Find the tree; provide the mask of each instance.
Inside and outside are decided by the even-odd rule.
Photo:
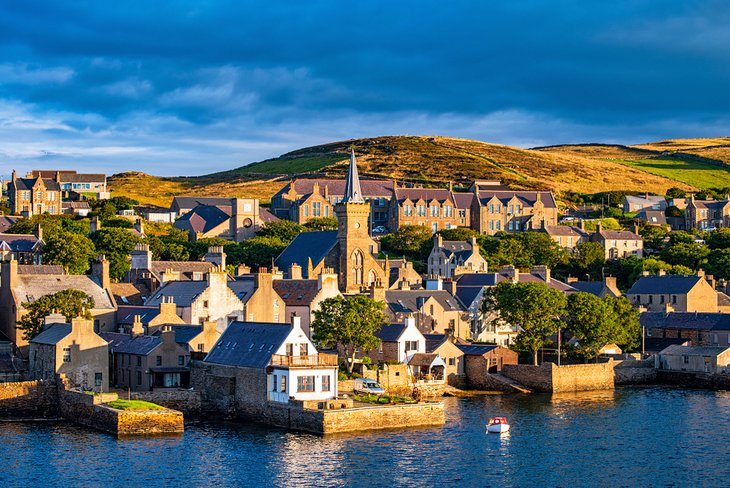
[[[444,240],[449,241],[466,241],[473,237],[477,237],[478,233],[471,229],[459,227],[459,228],[448,229],[444,229],[437,232]]]
[[[638,346],[641,328],[639,320],[639,311],[624,297],[607,297],[603,299],[609,301],[612,305],[617,318],[617,322],[618,326],[615,332],[616,334],[612,342],[614,342],[625,350],[630,350],[634,349]]]
[[[374,335],[386,321],[383,303],[362,295],[357,295],[346,298],[339,296],[325,299],[320,304],[320,309],[314,312],[315,319],[312,323],[313,337],[314,341],[320,345],[329,348],[339,346],[343,349],[347,360],[348,373],[352,374],[356,349],[374,349],[381,341]]]
[[[548,235],[541,232],[525,232],[517,235],[517,237],[522,243],[524,248],[531,256],[531,261],[530,266],[537,265],[545,265],[550,268],[554,268],[561,264],[567,263],[568,255],[567,251]]]
[[[727,280],[730,279],[730,248],[724,249],[716,249],[711,251],[708,256],[708,262],[707,271],[713,275],[717,279],[723,279]]]
[[[295,222],[286,220],[277,220],[279,221],[270,222],[257,232],[257,236],[266,237],[276,237],[288,244],[300,233],[306,231],[305,227]]]
[[[587,359],[593,359],[597,357],[601,348],[614,341],[616,334],[615,330],[618,326],[617,321],[617,316],[611,303],[589,293],[579,292],[570,295],[567,300],[566,314],[564,318],[566,322],[566,329],[578,340],[580,354]]]
[[[64,315],[67,321],[71,321],[74,317],[81,316],[87,319],[91,319],[91,315],[90,311],[94,306],[94,300],[83,292],[75,289],[66,289],[50,295],[45,295],[34,301],[22,303],[27,312],[18,322],[18,328],[23,331],[23,339],[30,340],[37,335],[43,330],[44,320],[46,316],[55,312]]]
[[[109,262],[111,278],[121,279],[130,268],[130,256],[135,246],[142,240],[128,231],[129,230],[118,228],[103,228],[91,234],[90,239],[94,243],[97,253],[105,255]]]
[[[422,259],[422,254],[432,241],[433,235],[430,229],[419,225],[412,226],[402,226],[395,232],[382,237],[381,242],[383,249],[399,255],[407,256],[412,259]]]
[[[602,268],[605,263],[605,254],[603,249],[599,243],[595,242],[581,242],[576,247],[575,253],[569,258],[568,267],[570,273],[582,279],[587,273],[593,279],[600,279]]]
[[[338,226],[338,220],[334,217],[315,217],[308,220],[304,225],[307,230],[314,231],[337,230]]]
[[[62,231],[54,234],[45,239],[45,244],[43,248],[43,253],[44,261],[48,264],[62,265],[68,274],[84,274],[88,271],[91,261],[96,255],[96,250],[91,240],[85,236],[69,232]]]
[[[186,249],[189,254],[189,259],[195,261],[202,259],[207,252],[209,247],[216,246],[225,246],[231,244],[231,241],[222,238],[214,237],[209,238],[202,238],[195,241],[188,241],[182,242],[176,241],[179,243]]]
[[[711,231],[705,240],[708,247],[712,250],[719,249],[723,249],[730,248],[730,228],[722,228]]]
[[[695,271],[708,255],[709,251],[706,246],[694,242],[690,243],[680,242],[675,244],[671,244],[660,253],[661,259],[667,263],[674,265],[680,265]]]
[[[275,237],[256,236],[252,238],[242,242],[238,245],[239,253],[234,254],[234,258],[238,258],[239,263],[243,263],[255,270],[260,267],[270,267],[274,259],[285,249],[287,245],[282,239]]]
[[[665,196],[670,199],[672,198],[676,198],[680,199],[686,197],[686,191],[683,190],[677,187],[671,187],[666,191]]]
[[[557,331],[560,318],[566,307],[566,299],[563,293],[549,287],[543,283],[529,282],[513,283],[509,281],[503,281],[495,289],[496,308],[501,319],[513,326],[518,326],[522,329],[516,339],[515,344],[518,350],[529,351],[533,356],[533,364],[537,365],[538,350],[542,347],[547,337]]]

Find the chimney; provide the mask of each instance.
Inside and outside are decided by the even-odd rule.
[[[716,284],[714,277],[714,275],[706,274],[705,277],[706,281],[713,287],[713,289],[715,288]]]
[[[42,240],[43,238],[43,231],[42,227],[40,223],[37,223],[35,227],[35,229],[34,233],[38,240]]]
[[[149,244],[136,244],[134,249],[131,254],[131,270],[151,270],[152,257],[152,253],[149,248]]]
[[[506,265],[499,270],[499,274],[505,275],[505,276],[509,277],[512,282],[515,283],[519,282],[519,271],[512,265]]]
[[[473,251],[478,252],[479,252],[477,238],[473,236],[469,238],[469,242],[472,247]]]
[[[0,276],[0,283],[3,288],[7,286],[9,290],[13,290],[17,286],[18,264],[13,255],[11,255],[10,261],[2,262],[0,268],[1,269]]]
[[[110,275],[109,262],[104,255],[99,255],[94,263],[92,263],[92,275],[97,281],[102,288],[107,289],[110,287]]]
[[[291,326],[295,329],[301,329],[301,317],[300,317],[296,315],[292,314],[291,319]]]
[[[370,285],[369,291],[369,295],[371,299],[378,301],[384,302],[386,298],[385,293],[386,295],[386,289],[380,281],[376,281]]]
[[[411,315],[408,316],[404,318],[404,325],[407,327],[411,327],[411,326],[415,327],[416,326],[416,322],[415,318]]]
[[[441,277],[436,275],[429,275],[426,279],[425,286],[426,290],[443,290],[443,281]]]
[[[175,344],[175,333],[172,326],[168,324],[162,326],[160,334],[161,341],[163,345],[174,346]]]
[[[666,275],[666,271],[665,270],[660,268],[657,272],[657,276],[664,276]]]
[[[98,216],[94,216],[91,220],[90,225],[90,233],[93,233],[98,231],[101,230],[101,223],[99,220]]]
[[[141,218],[137,218],[134,224],[134,229],[139,233],[143,235],[144,235],[144,228],[143,219]]]
[[[159,305],[159,315],[163,317],[177,317],[177,308],[173,296],[163,296],[161,301]]]
[[[674,312],[674,310],[673,306],[669,303],[665,303],[664,306],[664,311],[667,315],[673,312]]]
[[[585,231],[585,226],[583,218],[579,219],[579,228],[581,231]]]
[[[11,177],[11,181],[14,182],[15,182],[17,178],[16,174],[16,170],[14,168],[12,171]]]
[[[600,234],[602,230],[602,225],[600,219],[596,224],[596,234]]]
[[[259,267],[258,272],[254,276],[254,280],[255,288],[257,289],[261,288],[266,289],[273,289],[273,276],[266,267]]]
[[[166,268],[161,274],[161,285],[162,285],[168,282],[175,281],[180,281],[180,272],[175,271],[171,268]]]
[[[242,276],[251,274],[251,269],[250,267],[243,264],[240,264],[236,269],[236,276]]]
[[[697,273],[695,274],[699,277],[705,277],[705,271],[702,269],[698,269]]]
[[[289,269],[289,279],[296,280],[301,280],[302,278],[302,267],[299,265],[295,263],[291,264],[291,265]]]
[[[531,274],[537,276],[541,277],[546,283],[550,283],[551,278],[550,274],[550,270],[547,266],[543,265],[538,265],[533,267],[530,271]]]
[[[443,239],[441,235],[437,233],[437,234],[434,235],[434,247],[438,248],[439,250],[442,246],[443,248]]]
[[[650,276],[650,272],[646,270],[644,270],[641,272],[641,276],[643,277],[647,277]]]
[[[448,291],[452,296],[456,296],[457,286],[457,281],[454,279],[445,279],[443,288]]]
[[[617,296],[621,296],[621,293],[617,286],[617,278],[612,276],[606,276],[604,279],[605,286],[610,290]]]
[[[62,314],[58,313],[56,309],[52,313],[44,317],[44,327],[51,324],[62,323],[67,323],[66,317]]]
[[[143,325],[141,321],[141,315],[134,315],[132,327],[130,333],[132,337],[144,335],[144,329]]]
[[[223,246],[209,246],[207,252],[204,256],[204,261],[215,265],[221,268],[226,268],[226,255]]]
[[[639,226],[638,222],[635,221],[633,224],[633,233],[638,235],[639,233]]]
[[[206,279],[209,287],[214,288],[218,291],[211,290],[211,293],[218,293],[222,290],[224,290],[227,288],[228,276],[227,272],[223,269],[215,265],[207,274]]]
[[[71,329],[74,334],[89,334],[94,333],[94,324],[93,320],[86,319],[82,317],[76,317],[71,320]]]

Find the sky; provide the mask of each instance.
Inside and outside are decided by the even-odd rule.
[[[40,168],[58,168],[105,172],[142,171],[157,175],[200,175],[274,157],[298,148],[346,139],[384,135],[442,135],[524,147],[592,142],[629,144],[681,137],[730,136],[730,1],[641,0],[601,2],[512,0],[390,1],[145,1],[104,2],[6,0],[0,3],[0,175]]]

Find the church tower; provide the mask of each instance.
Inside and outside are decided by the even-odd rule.
[[[340,289],[345,293],[356,293],[376,282],[384,282],[385,273],[374,257],[378,251],[378,244],[370,237],[368,223],[370,212],[370,204],[364,200],[359,179],[354,151],[353,148],[351,155],[346,179],[343,199],[335,208],[335,212],[338,222],[338,231],[337,238],[339,250],[339,281]]]

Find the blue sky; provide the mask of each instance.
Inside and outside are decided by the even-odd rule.
[[[669,138],[730,135],[730,3],[721,1],[643,0],[604,2],[568,1],[420,1],[140,2],[10,1],[0,3],[0,173],[57,167],[113,173],[132,169],[160,175],[196,175],[231,168],[303,147],[343,139],[381,135],[445,135],[527,147],[552,144],[584,142],[635,143]]]

